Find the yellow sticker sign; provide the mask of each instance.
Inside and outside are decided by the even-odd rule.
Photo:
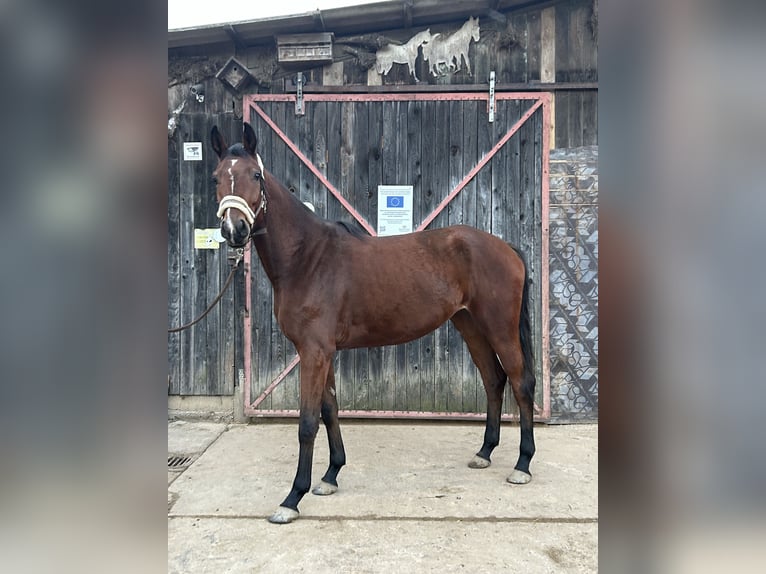
[[[194,229],[194,243],[195,249],[219,249],[219,244],[222,239],[219,228],[212,228],[208,229]]]

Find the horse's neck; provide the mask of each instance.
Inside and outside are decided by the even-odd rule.
[[[425,42],[424,41],[423,36],[419,33],[412,37],[405,45],[408,49],[414,46],[418,47]]]
[[[270,177],[266,183],[266,192],[267,204],[265,216],[265,233],[254,236],[254,244],[266,273],[275,288],[301,264],[301,254],[305,252],[311,237],[321,226],[320,220],[301,205],[282,184]]]

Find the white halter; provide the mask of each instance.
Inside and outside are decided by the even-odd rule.
[[[265,200],[264,187],[261,180],[261,201],[258,209],[254,212],[249,205],[246,200],[233,194],[234,186],[234,177],[232,174],[232,195],[225,196],[220,202],[216,215],[221,220],[227,209],[231,208],[239,210],[243,215],[251,227],[252,227],[258,214],[265,209]],[[256,154],[256,159],[260,169],[261,177],[264,177],[264,166],[259,154]],[[232,165],[238,160],[232,160]],[[231,167],[228,172],[231,174]]]
[[[218,218],[222,218],[226,210],[232,208],[239,210],[244,216],[251,228],[257,215],[250,207],[246,200],[236,195],[227,195],[220,202],[216,215]],[[262,210],[263,202],[262,201],[258,211]]]

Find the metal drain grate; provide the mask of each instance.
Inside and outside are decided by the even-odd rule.
[[[180,469],[185,468],[189,466],[192,460],[192,456],[178,455],[173,456],[168,456],[168,469]]]

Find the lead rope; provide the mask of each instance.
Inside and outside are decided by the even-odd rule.
[[[201,315],[191,322],[176,328],[169,328],[167,333],[175,333],[189,328],[203,319],[214,307],[220,300],[229,286],[243,258],[244,251],[243,247],[236,250],[236,259],[233,267],[221,291],[215,299]]]

